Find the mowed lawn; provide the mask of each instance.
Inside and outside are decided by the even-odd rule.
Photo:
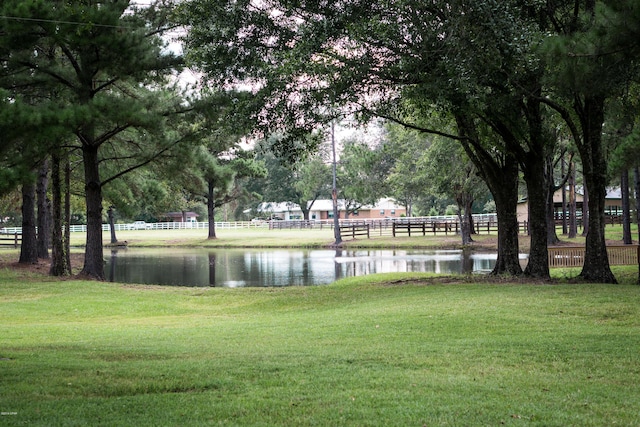
[[[198,426],[202,425],[261,426],[473,426],[484,425],[541,426],[583,426],[640,425],[640,287],[633,285],[470,283],[468,279],[418,275],[384,275],[347,279],[328,286],[267,289],[178,288],[77,281],[56,281],[0,269],[0,425],[57,426]]]
[[[258,228],[216,229],[217,239],[207,239],[207,229],[150,230],[129,230],[117,232],[117,241],[126,242],[129,247],[168,247],[251,248],[301,248],[319,248],[331,246],[335,241],[333,228],[311,229],[278,229]],[[451,232],[447,234],[439,233],[436,237],[432,234],[392,237],[390,228],[381,235],[380,230],[372,230],[370,239],[360,236],[355,239],[345,237],[343,241],[345,247],[372,248],[444,248],[448,249],[462,247],[460,236]],[[474,235],[477,249],[489,249],[494,250],[497,246],[497,233]],[[71,245],[75,247],[84,247],[86,240],[86,233],[71,233]],[[521,252],[528,251],[528,236],[520,235]],[[103,243],[109,246],[110,240],[109,232],[103,232]],[[575,241],[579,244],[584,244],[584,237],[578,237]]]

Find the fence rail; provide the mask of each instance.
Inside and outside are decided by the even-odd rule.
[[[18,248],[21,243],[21,234],[15,232],[11,235],[12,234],[6,234],[4,233],[0,234],[0,247],[9,247]]]
[[[158,223],[147,223],[143,225],[138,224],[120,223],[114,225],[115,231],[140,230],[171,230],[208,229],[208,222],[160,222]],[[263,224],[249,221],[234,221],[230,222],[215,222],[216,229],[237,229],[264,228],[268,227],[268,223]],[[5,227],[0,230],[0,234],[7,234],[22,233],[22,227]],[[70,232],[86,232],[86,225],[70,225]],[[102,224],[102,231],[110,231],[110,224]]]
[[[371,219],[358,219],[352,218],[339,220],[340,226],[361,225],[369,225],[370,235],[393,236],[394,226],[399,234],[403,234],[400,230],[408,228],[414,230],[425,228],[425,236],[427,228],[430,234],[440,234],[459,233],[459,224],[457,216],[435,216],[431,217],[393,218]],[[215,222],[216,229],[259,229],[263,228],[276,229],[316,229],[333,228],[334,224],[333,218],[322,220],[300,220],[286,221],[282,220],[262,221],[241,221]],[[114,224],[115,231],[144,230],[171,230],[208,229],[209,222],[159,222],[142,224],[130,223],[124,223]],[[497,232],[497,222],[495,214],[479,214],[474,216],[474,229],[477,234]],[[5,227],[0,229],[0,233],[7,234],[22,233],[22,227]],[[70,225],[70,232],[86,232],[86,225]],[[527,233],[527,223],[519,223],[522,233]],[[110,224],[103,224],[101,229],[105,232],[110,231]]]
[[[370,224],[348,224],[346,225],[340,225],[340,234],[341,238],[350,237],[354,239],[358,236],[365,236],[370,239]]]

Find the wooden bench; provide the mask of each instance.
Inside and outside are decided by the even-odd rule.
[[[585,246],[553,246],[548,248],[548,257],[549,267],[580,267],[584,264]],[[638,265],[640,262],[640,245],[611,245],[607,247],[607,251],[610,265]]]
[[[340,234],[341,238],[350,237],[354,239],[358,236],[365,236],[370,239],[370,228],[369,224],[350,224],[348,225],[340,225]]]

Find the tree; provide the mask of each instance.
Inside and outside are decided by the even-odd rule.
[[[233,185],[235,181],[244,178],[260,178],[266,176],[266,170],[260,162],[254,161],[252,153],[242,152],[237,152],[231,155],[231,158],[226,159],[222,159],[212,152],[204,153],[200,156],[202,166],[203,178],[206,190],[205,197],[207,203],[207,207],[209,227],[208,239],[216,239],[215,226],[215,209],[241,197],[245,193],[241,187]]]
[[[638,121],[640,117],[637,113],[640,103],[638,96],[639,87],[637,83],[631,85],[623,94],[607,103],[609,112],[604,130],[603,142],[607,145],[611,153],[608,165],[610,177],[618,176],[620,180],[623,226],[623,242],[630,245],[633,240],[631,233],[631,207],[630,194],[629,171],[640,164],[640,156],[638,152],[640,145],[640,133]]]
[[[455,118],[464,151],[477,168],[490,191],[495,202],[498,227],[498,248],[497,261],[491,274],[496,275],[506,274],[517,276],[523,273],[519,260],[518,225],[516,210],[518,199],[518,175],[519,171],[517,159],[511,154],[497,149],[492,149],[480,135],[476,121],[466,115],[458,113]]]
[[[367,142],[355,139],[350,139],[343,142],[343,147],[339,162],[338,185],[340,189],[341,198],[345,200],[346,214],[354,213],[364,205],[373,205],[382,197],[386,196],[388,191],[387,180],[393,161],[379,144],[372,148]]]
[[[486,71],[486,63],[499,64],[506,51],[513,59],[526,43],[521,43],[522,22],[514,19],[508,8],[494,2],[473,3],[441,2],[430,4],[408,1],[379,4],[355,0],[337,5],[272,3],[268,6],[243,8],[239,2],[232,5],[212,4],[202,0],[191,3],[189,46],[192,50],[191,56],[215,81],[238,82],[249,76],[261,82],[257,94],[269,112],[259,114],[271,120],[262,126],[311,127],[319,121],[332,119],[336,106],[359,113],[363,119],[373,116],[388,118],[409,127],[436,134],[443,132],[419,125],[435,108],[458,114],[458,122],[466,124],[459,135],[448,135],[459,141],[469,141],[478,124],[475,119],[485,117],[486,109],[481,109],[482,102],[491,98],[492,90],[481,77],[495,75]],[[519,266],[515,209],[517,198],[517,170],[502,161],[519,160],[510,152],[498,159],[491,159],[496,148],[478,144],[483,138],[474,138],[475,144],[466,146],[470,151],[487,148],[487,154],[469,156],[475,161],[489,161],[479,168],[484,177],[494,176],[499,181],[488,187],[505,192],[502,182],[505,175],[514,179],[509,197],[495,197],[496,204],[505,203],[504,207],[497,209],[499,217],[512,209],[503,222],[499,259],[496,272],[522,272]],[[496,74],[496,81],[509,81],[504,74]],[[503,166],[513,169],[506,174],[499,172]],[[286,13],[271,14],[274,7]],[[482,51],[482,60],[472,61]],[[488,176],[482,172],[494,169]],[[229,63],[231,57],[240,59]]]
[[[431,142],[427,136],[416,131],[389,122],[385,127],[385,131],[383,139],[383,149],[394,161],[387,178],[389,193],[393,198],[404,205],[408,216],[413,216],[413,206],[415,201],[425,194],[428,184],[424,169],[424,162],[420,162],[420,156],[415,153],[422,153],[430,146]]]
[[[56,8],[45,2],[34,1],[30,8],[19,7],[21,2],[5,2],[5,13],[25,20],[16,20],[12,36],[24,45],[24,38],[31,42],[32,48],[26,47],[11,58],[12,64],[20,64],[24,70],[49,88],[49,93],[56,94],[60,107],[60,122],[75,135],[83,157],[87,221],[87,237],[85,259],[82,274],[99,279],[104,278],[102,249],[102,189],[109,181],[147,162],[174,142],[162,131],[171,113],[181,109],[180,100],[164,95],[157,89],[180,63],[179,59],[164,49],[159,35],[168,28],[166,10],[155,3],[147,8],[138,8],[125,1],[91,4],[56,2]],[[107,178],[100,177],[100,164],[107,161],[120,162],[121,168],[117,174]],[[133,145],[140,156],[122,155],[122,148],[128,144]],[[40,54],[37,48],[41,45],[47,46],[49,55]],[[114,150],[114,158],[102,153]]]
[[[330,169],[322,157],[316,155],[312,155],[299,166],[299,170],[294,176],[293,186],[296,193],[301,196],[296,200],[303,213],[303,220],[310,220],[310,212],[316,200],[322,197],[327,197],[330,193],[331,174]]]
[[[634,44],[619,37],[628,32],[629,17],[638,18],[638,11],[634,1],[607,2],[601,1],[588,1],[583,5],[567,2],[547,11],[549,22],[553,25],[556,36],[547,40],[549,64],[552,71],[546,75],[548,82],[555,90],[553,99],[548,97],[541,100],[553,107],[562,117],[571,133],[582,161],[583,172],[588,198],[588,214],[585,261],[580,276],[585,280],[608,283],[616,282],[609,265],[604,235],[607,174],[606,150],[602,140],[607,101],[618,95],[631,79],[638,52]]]
[[[471,233],[472,225],[470,221],[473,201],[486,191],[486,187],[483,181],[478,177],[475,165],[469,160],[459,143],[446,139],[437,138],[428,150],[425,157],[421,161],[425,163],[423,167],[427,170],[427,178],[435,192],[451,196],[456,200],[458,217],[461,225],[461,234],[462,244],[466,245],[472,242]]]
[[[330,192],[331,177],[329,168],[325,162],[325,155],[322,146],[318,151],[298,155],[295,160],[280,157],[276,145],[280,138],[275,135],[260,144],[262,145],[258,149],[258,159],[264,162],[268,174],[261,179],[253,180],[248,189],[259,195],[264,201],[277,203],[288,202],[297,204],[302,210],[304,220],[309,220],[309,213],[314,203],[318,198],[328,196]],[[303,141],[312,140],[308,144],[315,146],[320,146],[321,134],[311,134],[306,136]]]
[[[50,201],[47,196],[48,183],[49,179],[49,160],[45,159],[39,167],[36,188],[37,214],[37,246],[38,258],[45,259],[49,259],[49,249],[51,238],[51,214]]]
[[[70,169],[68,159],[63,162],[60,148],[52,153],[51,167],[52,195],[52,260],[50,270],[50,274],[54,276],[66,276],[71,274],[69,231],[70,212],[70,194],[69,190],[70,182]],[[65,190],[66,197],[63,197],[63,187]],[[64,180],[62,176],[63,171],[60,169],[64,169]],[[63,203],[65,208],[63,214]]]
[[[27,179],[22,186],[22,239],[19,263],[37,263],[38,259],[37,245],[36,224],[35,208],[36,204],[35,199],[35,183],[33,179]]]
[[[602,220],[604,182],[600,174],[605,164],[600,137],[607,90],[616,86],[615,80],[628,74],[621,61],[604,70],[603,54],[592,55],[592,47],[614,46],[610,31],[604,23],[607,16],[637,15],[630,0],[622,6],[604,7],[610,2],[545,2],[495,1],[471,2],[448,1],[418,2],[410,0],[376,3],[354,0],[334,4],[275,1],[251,7],[242,2],[214,2],[193,0],[189,23],[193,29],[187,40],[194,58],[215,81],[236,83],[250,78],[257,82],[257,99],[264,102],[258,117],[269,118],[264,127],[306,128],[331,117],[338,106],[365,119],[378,116],[433,134],[444,134],[443,130],[423,125],[434,111],[454,115],[458,126],[457,135],[447,135],[461,142],[495,197],[499,220],[503,217],[504,244],[509,246],[509,268],[498,262],[498,271],[518,273],[514,193],[516,171],[504,161],[516,161],[524,175],[531,204],[531,249],[526,274],[547,279],[547,204],[551,178],[546,161],[554,146],[550,109],[558,111],[572,133],[585,167],[585,180],[592,200],[587,249],[589,261],[581,275],[585,279],[608,282],[614,280],[607,263]],[[615,58],[627,57],[637,49],[627,43]],[[557,47],[555,57],[538,47],[550,41]],[[508,195],[495,195],[507,190],[499,184],[504,175],[510,178]],[[637,31],[631,24],[615,35]],[[506,175],[498,173],[503,167],[511,167]]]

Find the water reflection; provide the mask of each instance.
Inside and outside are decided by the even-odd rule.
[[[184,286],[250,287],[322,285],[330,283],[340,278],[387,272],[418,272],[453,273],[486,272],[494,267],[496,254],[474,254],[457,250],[446,251],[404,250],[308,250],[301,249],[265,250],[200,250],[172,249],[138,249],[112,250],[106,266],[109,281]]]

